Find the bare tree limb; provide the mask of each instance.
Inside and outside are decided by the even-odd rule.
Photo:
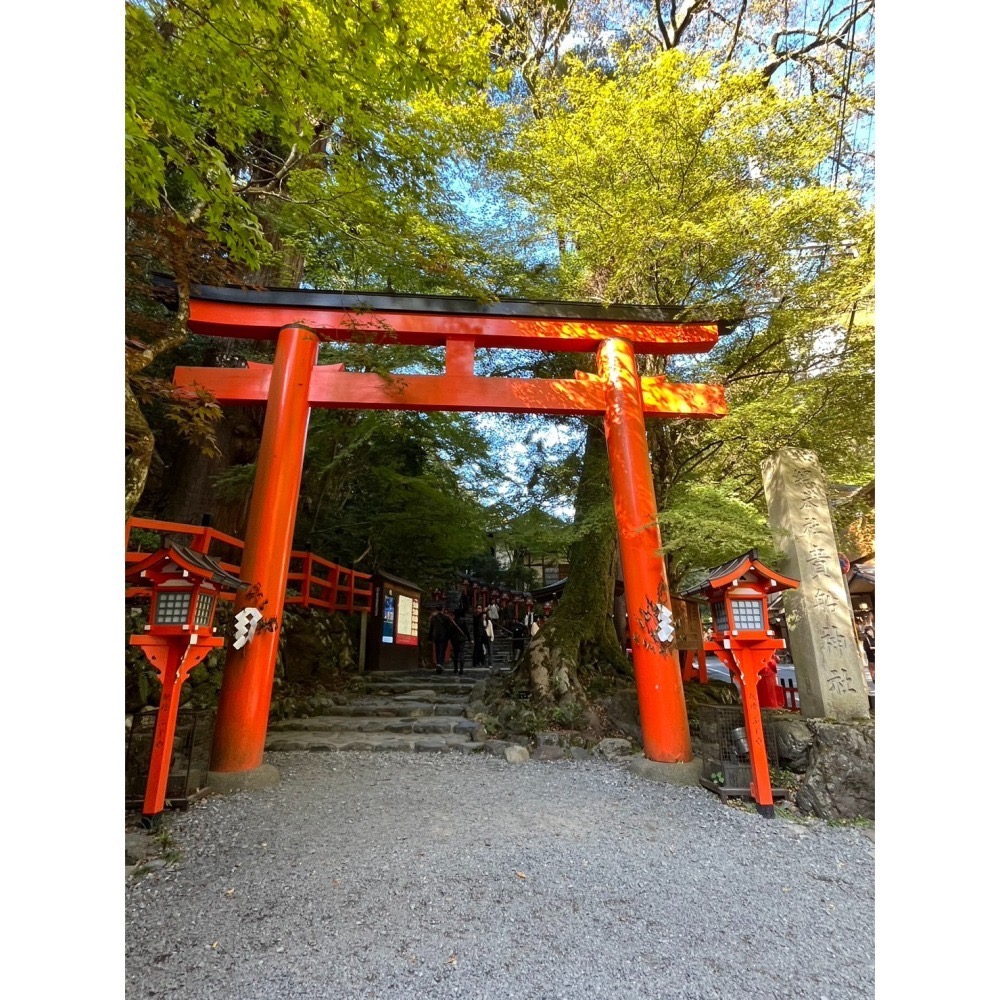
[[[680,481],[682,473],[689,472],[708,461],[717,453],[724,443],[722,440],[715,440],[704,445],[685,459],[674,472],[670,485],[674,485]]]
[[[825,9],[815,30],[799,29],[784,29],[776,32],[772,35],[769,47],[769,60],[761,70],[764,79],[769,81],[777,70],[788,61],[799,60],[816,49],[828,45],[833,45],[846,51],[852,47],[847,40],[852,34],[853,29],[874,7],[874,0],[871,0],[858,8],[853,2],[831,16],[832,3]],[[780,39],[787,36],[811,36],[812,40],[794,49],[778,52],[778,46]],[[853,12],[837,29],[832,29],[833,22],[852,8]]]
[[[743,18],[747,8],[748,0],[742,0],[734,28],[730,46],[726,54],[725,61],[728,62],[732,60],[737,46]]]
[[[275,171],[267,181],[261,184],[261,179],[248,179],[245,185],[235,187],[238,192],[249,194],[269,194],[275,192],[281,183],[302,160],[302,155],[297,146],[293,144],[291,151],[279,169]]]
[[[678,9],[675,0],[671,0],[669,22],[664,21],[661,0],[655,0],[656,15],[663,42],[663,47],[668,50],[675,48],[679,45],[686,30],[689,26],[695,14],[699,13],[708,4],[709,0],[685,0]]]
[[[727,386],[737,382],[749,379],[754,379],[766,376],[778,376],[782,375],[792,377],[797,373],[792,369],[775,369],[749,373],[733,377],[727,378],[726,383]]]
[[[784,337],[780,337],[775,340],[765,345],[759,350],[743,358],[731,374],[725,380],[726,383],[739,379],[740,373],[756,361],[760,359],[771,351],[780,346],[784,341]]]

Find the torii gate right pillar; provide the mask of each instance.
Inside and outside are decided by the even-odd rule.
[[[645,756],[654,761],[673,763],[691,761],[692,753],[683,685],[677,653],[668,640],[664,641],[661,630],[665,616],[669,621],[670,604],[644,420],[641,384],[631,343],[620,339],[607,339],[597,349],[598,373],[605,385],[606,401],[605,427],[615,511],[618,526],[625,595]]]

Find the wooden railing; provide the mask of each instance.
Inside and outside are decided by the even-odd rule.
[[[358,572],[317,556],[310,552],[292,551],[287,578],[286,604],[349,613],[372,612],[372,575]],[[224,569],[238,577],[244,542],[210,527],[134,517],[126,521],[125,548],[126,567],[145,558],[164,545],[167,537],[196,551],[216,559]],[[126,597],[147,596],[150,588],[134,586],[126,588]],[[156,536],[156,542],[141,537],[138,532],[150,532]],[[235,596],[234,592],[223,592],[220,599],[232,601]]]
[[[371,612],[373,595],[370,575],[357,572],[316,556],[310,552],[292,551],[290,561],[290,567],[287,579],[288,592],[285,603],[331,611],[360,612]]]
[[[790,710],[799,711],[798,689],[791,679],[779,679],[779,684],[782,690],[784,701],[784,707]]]

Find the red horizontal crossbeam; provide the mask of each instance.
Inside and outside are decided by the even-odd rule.
[[[597,376],[580,373],[576,379],[523,379],[486,377],[464,374],[383,376],[378,374],[346,372],[341,365],[315,367],[309,386],[309,405],[320,408],[488,412],[497,411],[546,413],[561,415],[604,415],[606,407],[604,384]],[[643,410],[646,414],[663,417],[723,417],[727,412],[723,386],[707,384],[672,384],[662,377],[642,377]],[[270,382],[271,366],[254,364],[244,369],[178,367],[173,380],[179,386],[208,390],[221,402],[232,404],[266,403]]]
[[[345,309],[224,302],[191,298],[189,328],[196,334],[233,338],[276,340],[282,327],[301,325],[313,330],[322,340],[441,347],[449,337],[471,337],[477,347],[583,352],[596,350],[600,343],[612,337],[631,341],[636,353],[663,354],[708,352],[718,341],[719,329],[716,323],[683,323],[590,319],[540,318],[475,314],[415,313],[379,310],[360,312]]]

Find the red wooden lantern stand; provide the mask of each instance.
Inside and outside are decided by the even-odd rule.
[[[769,627],[767,598],[771,593],[798,587],[798,582],[777,573],[760,562],[755,549],[708,572],[708,581],[685,592],[685,596],[698,594],[710,602],[713,629],[712,638],[704,643],[705,650],[715,653],[728,668],[740,692],[748,743],[751,775],[750,792],[759,812],[766,816],[774,816],[773,798],[760,709],[783,707],[784,701],[776,675],[776,652],[786,647],[784,641]]]
[[[157,673],[162,686],[143,806],[143,821],[148,826],[155,825],[163,811],[173,749],[181,687],[191,672],[211,650],[224,645],[224,637],[215,635],[212,625],[217,600],[222,590],[239,586],[240,581],[208,556],[183,546],[176,545],[162,549],[132,566],[126,574],[126,579],[141,579],[153,585],[149,619],[144,634],[132,635],[130,644],[139,646]]]

